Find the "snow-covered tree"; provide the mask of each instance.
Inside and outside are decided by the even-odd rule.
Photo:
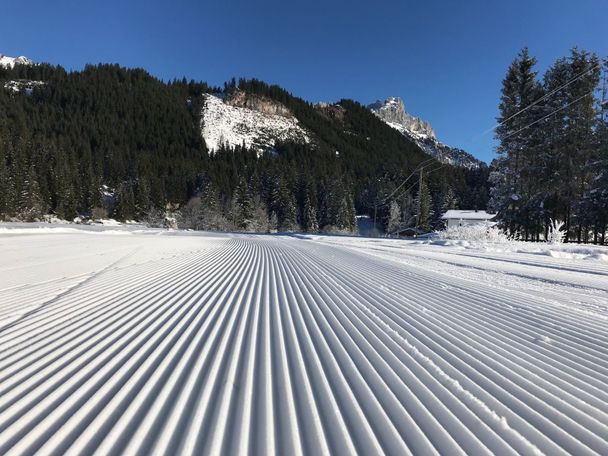
[[[21,189],[19,201],[19,216],[27,221],[32,221],[40,218],[45,212],[46,208],[41,194],[35,167],[30,165]]]
[[[278,179],[272,193],[272,198],[271,209],[276,213],[279,231],[296,231],[300,229],[297,221],[297,207],[295,198],[283,179]]]
[[[552,94],[544,105],[543,112],[547,118],[540,124],[545,137],[543,145],[543,167],[536,177],[542,183],[544,199],[545,216],[547,223],[550,217],[565,220],[566,241],[573,234],[571,228],[578,224],[575,235],[580,239],[584,225],[590,222],[586,219],[589,209],[583,202],[583,196],[593,184],[594,156],[598,150],[596,142],[595,129],[597,125],[597,112],[594,105],[593,93],[599,82],[599,63],[597,57],[584,51],[574,48],[568,58],[559,59],[546,73],[544,78],[545,90]]]
[[[319,231],[319,226],[317,216],[317,212],[315,207],[309,195],[306,195],[303,210],[303,227],[306,232],[311,233],[315,233]]]
[[[391,234],[400,227],[401,219],[401,209],[398,203],[393,199],[390,204],[388,221],[387,228],[387,233]]]
[[[234,222],[237,228],[243,230],[250,231],[253,223],[253,205],[250,188],[245,179],[241,178],[235,191],[234,200],[236,210],[234,216]]]

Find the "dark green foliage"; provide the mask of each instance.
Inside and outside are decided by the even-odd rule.
[[[607,215],[605,197],[608,191],[602,177],[606,175],[605,115],[604,107],[594,96],[600,83],[601,71],[599,59],[593,54],[574,48],[568,57],[559,59],[545,72],[541,84],[533,68],[535,62],[525,48],[509,68],[503,83],[497,138],[500,142],[491,180],[493,185],[491,206],[498,211],[502,224],[512,232],[518,232],[523,239],[538,240],[547,234],[551,220],[564,221],[566,242],[574,239],[579,242],[604,242]]]
[[[417,222],[417,226],[419,230],[428,231],[431,227],[431,222],[433,214],[432,209],[432,201],[431,196],[428,185],[424,179],[423,179],[420,185],[416,203],[417,203],[419,218]]]
[[[83,71],[67,73],[61,68],[47,65],[17,66],[13,69],[0,68],[0,80],[11,79],[43,80],[46,85],[34,88],[32,95],[0,89],[0,136],[4,150],[13,150],[11,157],[1,157],[3,173],[8,168],[16,182],[23,182],[28,174],[35,174],[43,200],[42,212],[54,212],[66,218],[88,212],[102,203],[99,188],[102,183],[118,190],[122,197],[117,216],[139,216],[153,205],[161,206],[168,202],[182,202],[192,191],[196,175],[203,168],[207,155],[198,127],[201,94],[209,89],[205,84],[178,82],[165,83],[152,77],[143,70],[128,70],[115,65],[87,66]],[[35,162],[35,169],[23,168],[22,163]],[[11,215],[19,215],[12,211],[6,211]]]
[[[269,229],[317,231],[321,229],[351,232],[356,228],[355,212],[371,213],[373,202],[391,190],[420,163],[428,158],[419,147],[380,120],[357,102],[345,100],[325,109],[293,96],[283,89],[255,80],[232,80],[225,84],[224,91],[230,93],[241,90],[282,103],[312,135],[312,144],[284,143],[261,155],[244,147],[222,148],[209,156],[199,130],[203,93],[220,91],[203,83],[180,81],[162,82],[140,69],[127,69],[114,65],[87,66],[83,71],[71,72],[49,65],[17,66],[13,69],[0,68],[0,81],[19,79],[44,81],[29,94],[0,89],[0,217],[15,216],[32,219],[51,212],[67,219],[97,211],[124,220],[146,218],[147,214],[162,214],[166,207],[181,206],[188,226],[201,229],[265,230]],[[485,187],[487,169],[472,171],[445,166],[427,177],[430,194],[439,194],[448,184],[462,204],[483,209],[487,198]],[[113,197],[103,196],[100,189],[104,185],[113,192]]]

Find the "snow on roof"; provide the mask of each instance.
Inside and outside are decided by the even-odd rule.
[[[445,219],[464,219],[485,220],[489,220],[495,217],[496,214],[490,214],[485,211],[465,210],[449,210],[440,218]]]

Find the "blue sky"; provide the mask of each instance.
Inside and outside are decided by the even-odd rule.
[[[311,101],[335,101],[341,98],[352,98],[364,104],[390,96],[402,96],[409,112],[431,122],[441,141],[460,147],[489,162],[493,155],[493,134],[481,134],[495,123],[501,81],[507,67],[522,46],[527,45],[539,61],[538,69],[542,71],[575,45],[608,57],[608,0],[550,0],[375,1],[311,0],[303,1],[253,0],[247,1],[221,0],[128,1],[4,0],[1,6],[0,53],[12,56],[25,55],[36,61],[45,61],[78,70],[87,63],[110,62],[130,67],[142,67],[164,80],[182,76],[219,85],[233,76],[255,77],[281,85],[295,94]]]

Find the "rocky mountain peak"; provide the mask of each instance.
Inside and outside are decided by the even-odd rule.
[[[383,101],[378,101],[368,105],[368,109],[390,126],[394,128],[413,141],[428,154],[441,162],[470,169],[479,167],[485,165],[481,161],[461,149],[448,146],[437,140],[435,133],[429,122],[424,121],[417,117],[413,116],[406,111],[404,101],[398,97],[390,97]]]
[[[435,132],[429,123],[408,113],[405,108],[405,105],[402,99],[398,97],[390,97],[383,101],[379,100],[367,106],[371,111],[387,123],[394,124],[396,128],[401,127],[409,132],[427,137],[435,138]]]

